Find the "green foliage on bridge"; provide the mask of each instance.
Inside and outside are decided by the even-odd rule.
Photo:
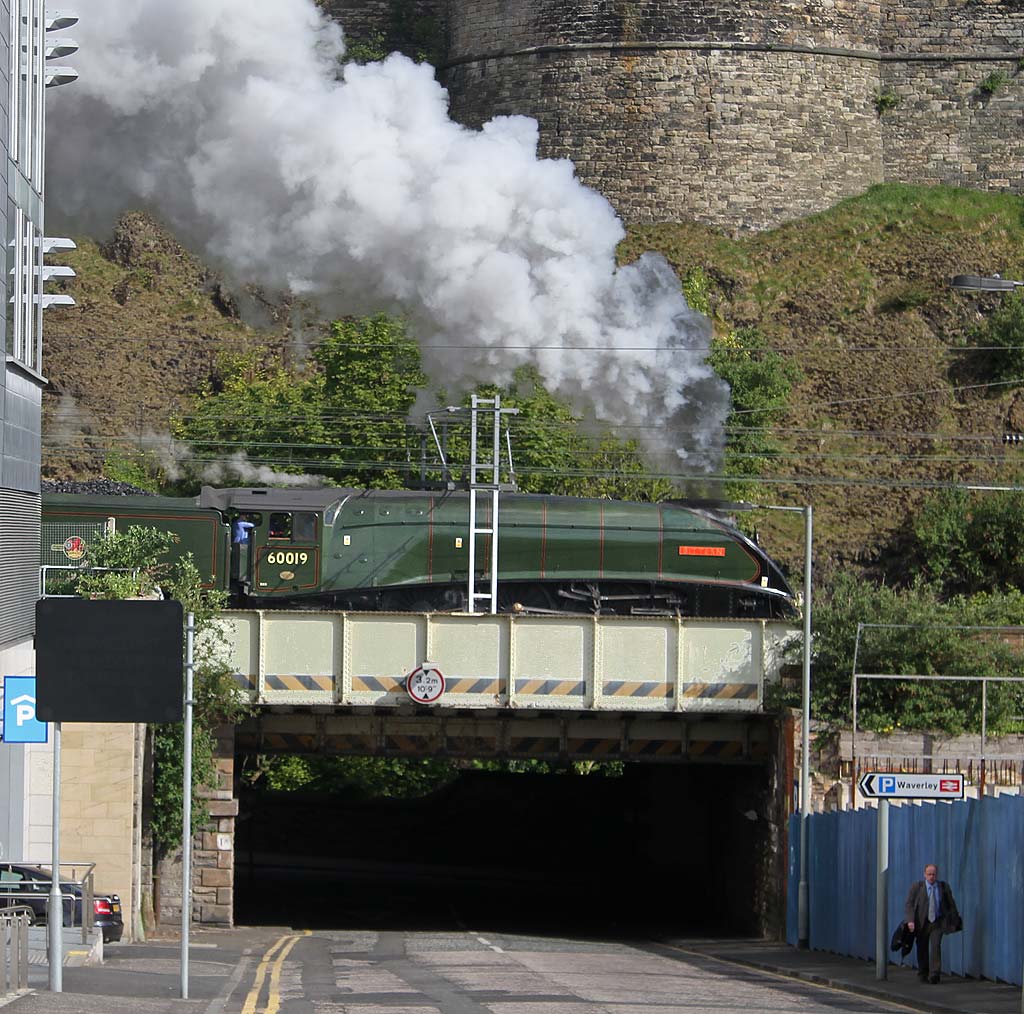
[[[222,629],[214,622],[226,599],[225,593],[203,590],[201,577],[189,553],[172,564],[165,559],[177,537],[172,533],[136,526],[102,536],[89,545],[90,568],[74,575],[66,591],[86,598],[117,599],[167,597],[181,602],[185,613],[194,614],[194,716],[192,762],[193,790],[192,811],[193,831],[197,831],[210,821],[205,792],[216,787],[214,730],[223,723],[235,722],[249,711],[249,704],[232,678]],[[165,854],[180,846],[182,833],[184,731],[182,723],[153,725],[153,796],[149,827],[157,853]]]

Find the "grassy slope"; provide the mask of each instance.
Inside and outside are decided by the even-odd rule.
[[[622,254],[628,258],[653,247],[666,255],[681,275],[702,266],[712,280],[714,313],[719,328],[754,324],[800,365],[805,375],[779,425],[786,451],[772,469],[776,478],[797,477],[825,484],[773,487],[778,502],[815,504],[816,548],[822,562],[872,561],[879,557],[924,491],[869,483],[1011,480],[1021,475],[1019,451],[1004,451],[1000,436],[1020,411],[1013,388],[954,390],[985,379],[984,363],[949,352],[1000,298],[958,295],[946,285],[953,273],[974,273],[1024,277],[1024,202],[1020,198],[955,189],[888,185],[843,202],[827,212],[768,232],[737,239],[686,226],[665,225],[632,230]],[[782,554],[795,563],[799,532],[788,529]]]
[[[62,287],[77,300],[74,308],[48,310],[45,325],[44,362],[50,387],[44,400],[44,478],[90,477],[101,473],[106,452],[124,435],[123,447],[141,446],[151,435],[167,435],[169,414],[184,403],[213,372],[219,352],[281,341],[287,328],[271,320],[269,328],[257,330],[241,322],[230,307],[218,302],[217,281],[158,224],[137,213],[123,217],[112,241],[102,247],[90,238],[77,238],[78,250],[61,257],[78,275]]]
[[[775,502],[815,504],[818,563],[879,560],[923,490],[833,483],[1012,480],[1020,475],[1020,450],[1003,451],[1000,436],[1010,423],[1019,430],[1024,411],[1013,389],[955,391],[953,386],[983,380],[983,364],[967,372],[964,356],[947,354],[1000,298],[963,296],[946,288],[950,275],[967,272],[1024,278],[1024,202],[1020,198],[944,188],[884,186],[811,218],[737,240],[706,228],[686,224],[633,228],[621,251],[627,261],[647,248],[662,251],[682,275],[699,266],[711,279],[713,308],[719,328],[756,325],[805,371],[788,412],[778,422],[786,452],[774,466],[774,477],[810,479],[824,484],[772,486]],[[89,239],[68,260],[80,275],[68,287],[79,303],[76,309],[49,311],[45,352],[48,375],[88,415],[68,417],[69,401],[51,393],[46,400],[47,442],[70,436],[78,450],[47,453],[49,476],[96,474],[111,434],[165,433],[166,415],[211,373],[217,350],[283,339],[289,330],[281,321],[260,332],[223,313],[201,266],[153,223],[132,215],[120,227],[108,256]],[[775,516],[762,526],[768,547],[794,565],[799,559],[800,529]]]

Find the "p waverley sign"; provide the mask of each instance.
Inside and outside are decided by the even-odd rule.
[[[864,797],[872,799],[948,799],[952,800],[964,798],[964,777],[963,773],[951,774],[909,774],[886,772],[868,772],[863,775],[858,783],[858,788]]]

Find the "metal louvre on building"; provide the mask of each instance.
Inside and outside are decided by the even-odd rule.
[[[34,608],[38,596],[41,510],[39,495],[0,488],[0,546],[6,547],[6,551],[0,554],[0,646],[32,637],[34,631]]]

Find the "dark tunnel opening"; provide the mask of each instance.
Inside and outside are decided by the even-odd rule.
[[[235,857],[235,924],[396,929],[465,926],[510,932],[572,932],[599,936],[668,933],[679,936],[753,935],[761,930],[756,903],[770,840],[764,805],[768,794],[766,769],[757,766],[624,764],[617,775],[461,770],[447,786],[417,799],[353,799],[337,793],[241,790]]]

